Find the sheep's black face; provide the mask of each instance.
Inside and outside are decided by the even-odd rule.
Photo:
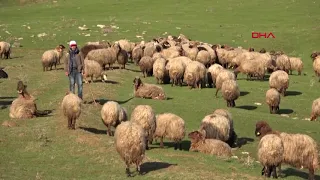
[[[26,87],[23,83],[22,81],[19,81],[17,85],[17,90],[19,94],[22,94],[24,91]]]
[[[136,91],[142,83],[141,79],[139,78],[135,78],[133,81],[133,83],[134,85]]]

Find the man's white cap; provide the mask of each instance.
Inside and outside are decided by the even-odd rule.
[[[72,40],[71,42],[70,40],[69,46],[71,47],[73,45],[77,45],[76,42],[77,41]]]

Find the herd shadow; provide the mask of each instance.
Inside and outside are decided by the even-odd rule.
[[[249,143],[250,142],[254,142],[254,139],[246,137],[242,137],[237,139],[237,144],[239,148],[240,148],[245,145]]]
[[[279,109],[278,112],[278,114],[290,114],[294,112],[292,109]]]
[[[169,168],[171,166],[177,166],[177,164],[172,164],[164,162],[147,162],[143,163],[140,167],[140,170],[142,174],[146,174],[153,171],[157,171],[157,170]]]
[[[286,94],[284,95],[289,96],[295,96],[300,95],[303,93],[296,91],[286,91]]]
[[[134,98],[135,97],[132,97],[128,99],[123,101],[112,100],[104,99],[95,99],[97,100],[87,102],[87,104],[93,104],[95,102],[101,105],[103,105],[107,102],[110,101],[114,101],[120,104],[124,104],[128,102]]]
[[[245,105],[241,106],[236,106],[236,108],[248,110],[252,110],[257,109],[257,106]]]
[[[78,127],[81,129],[88,132],[95,134],[107,134],[107,130],[101,130],[94,128],[82,127]]]
[[[127,68],[125,69],[132,72],[142,72],[140,70],[136,70]]]
[[[14,99],[17,97],[0,97],[0,109],[5,109],[12,104],[13,100]]]
[[[36,114],[37,112],[37,117],[48,117],[53,116],[52,113],[55,109],[51,109],[53,110],[37,110],[37,111]]]
[[[293,176],[298,177],[300,177],[302,179],[308,179],[309,174],[305,172],[301,171],[291,168],[286,168],[288,169],[282,170],[282,174],[283,174],[282,176],[286,178],[287,177]],[[319,175],[315,175],[315,179],[320,179],[320,176]]]
[[[182,146],[182,150],[185,151],[189,151],[191,143],[190,141],[185,140],[181,142]],[[169,148],[175,149],[174,148],[174,142],[163,142],[164,148],[164,149]],[[161,149],[160,146],[160,139],[158,139],[158,141],[153,143],[153,145],[157,145],[157,147],[150,147],[150,149],[159,149],[157,148]],[[181,151],[179,149],[179,144],[178,147],[177,151]]]
[[[241,93],[240,91],[240,96],[244,96],[249,94],[251,92],[243,91]]]

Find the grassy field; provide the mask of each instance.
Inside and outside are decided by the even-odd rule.
[[[146,174],[135,179],[244,179],[260,179],[261,166],[256,161],[257,146],[258,142],[254,135],[255,123],[259,120],[266,120],[275,129],[282,131],[308,134],[320,143],[320,121],[314,122],[303,120],[310,117],[312,101],[319,97],[320,84],[314,75],[310,55],[312,51],[320,49],[319,41],[320,37],[320,2],[313,0],[274,0],[238,1],[234,0],[218,1],[180,1],[172,0],[152,1],[140,0],[130,1],[76,0],[39,1],[24,0],[16,1],[2,0],[0,4],[0,39],[12,43],[17,40],[24,47],[12,48],[12,59],[0,60],[0,64],[9,73],[9,79],[0,79],[0,123],[9,120],[9,107],[13,99],[17,96],[16,85],[18,80],[23,80],[28,86],[28,91],[37,98],[37,107],[42,110],[53,110],[51,116],[27,120],[14,120],[19,126],[11,128],[0,126],[0,179],[126,179],[124,164],[115,150],[113,137],[106,136],[106,128],[101,121],[100,114],[101,105],[85,104],[80,119],[77,123],[77,130],[73,131],[67,130],[67,122],[60,112],[60,104],[65,93],[68,89],[68,80],[61,68],[48,72],[42,72],[41,56],[44,51],[62,43],[66,46],[68,41],[75,40],[81,45],[88,41],[106,40],[113,41],[126,38],[132,41],[141,41],[136,35],[144,36],[144,41],[166,33],[174,35],[184,34],[192,39],[212,43],[228,44],[232,46],[252,47],[256,49],[265,48],[269,50],[282,50],[291,56],[301,57],[304,63],[303,76],[290,75],[290,84],[287,96],[281,100],[280,113],[288,116],[271,115],[265,101],[265,93],[268,88],[268,81],[245,81],[243,74],[238,81],[242,96],[236,101],[237,107],[229,109],[233,116],[235,129],[241,141],[246,143],[234,152],[238,159],[226,160],[203,154],[188,152],[190,142],[186,136],[183,145],[184,151],[174,151],[172,143],[166,142],[164,149],[158,149],[159,145],[154,143],[151,150],[147,151],[142,169]],[[162,85],[171,100],[160,101],[132,98],[133,92],[132,81],[135,76],[140,75],[136,66],[129,63],[126,70],[114,70],[108,72],[109,83],[84,84],[84,100],[92,101],[91,93],[102,102],[113,100],[118,102],[127,109],[129,114],[136,105],[143,104],[151,105],[156,113],[171,112],[180,116],[185,120],[187,132],[197,129],[203,117],[217,108],[228,108],[220,93],[218,98],[214,97],[215,89],[209,88],[198,90],[190,90],[186,87],[172,87],[168,85]],[[307,171],[284,166],[282,171],[288,180],[307,178]],[[251,39],[251,31],[264,32],[271,32],[277,37],[274,39]],[[103,34],[96,24],[112,25],[116,27],[108,34]],[[151,83],[156,82],[154,77],[148,77],[143,81]],[[79,31],[78,26],[88,26],[89,31]],[[315,179],[320,179],[319,170]],[[47,36],[37,37],[43,32]],[[258,107],[257,102],[263,104]]]

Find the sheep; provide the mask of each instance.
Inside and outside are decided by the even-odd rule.
[[[107,80],[107,75],[105,71],[103,71],[103,69],[98,62],[91,60],[85,59],[84,61],[85,67],[84,71],[85,73],[83,77],[84,77],[85,84],[86,83],[90,82],[86,79],[89,77],[91,77],[91,82],[93,82],[93,78],[94,76],[97,80],[100,77],[103,83],[104,82]]]
[[[143,56],[143,52],[144,46],[141,46],[140,44],[138,45],[137,45],[133,48],[132,53],[132,54],[131,58],[133,62],[134,62],[137,66],[140,60]]]
[[[233,120],[231,113],[228,110],[224,109],[217,109],[215,110],[214,110],[212,114],[215,114],[220,115],[225,117],[229,120],[230,124],[229,138],[226,142],[230,147],[234,147],[237,146],[237,135],[234,129]]]
[[[131,122],[135,122],[141,126],[144,129],[145,133],[146,149],[149,150],[149,148],[148,144],[152,144],[153,138],[156,128],[156,117],[154,111],[151,106],[147,105],[138,105],[132,111],[130,120]]]
[[[155,77],[157,81],[157,84],[163,83],[167,83],[169,79],[169,72],[166,68],[166,65],[168,62],[169,61],[163,58],[160,58],[156,60],[153,65],[153,74]]]
[[[83,57],[83,59],[85,59],[90,51],[97,49],[102,49],[107,48],[112,46],[108,43],[108,45],[96,44],[88,44],[88,43],[80,49],[80,52]]]
[[[203,153],[210,154],[220,157],[231,157],[232,155],[232,150],[230,146],[224,142],[220,140],[214,139],[205,139],[205,136],[201,133],[198,131],[194,131],[188,134],[188,138],[191,139],[191,143],[189,151],[194,152],[199,152]]]
[[[218,92],[222,87],[223,82],[229,80],[236,80],[235,78],[235,74],[232,72],[228,70],[224,69],[222,70],[221,70],[216,79],[216,90],[215,97],[217,97],[217,94]]]
[[[79,97],[71,92],[67,92],[62,101],[61,105],[62,111],[64,116],[67,117],[68,123],[68,129],[71,129],[75,130],[75,127],[76,121],[80,116],[81,115],[82,101]]]
[[[227,101],[227,107],[234,107],[236,106],[235,101],[236,100],[238,99],[240,95],[240,91],[237,82],[234,80],[227,80],[223,82],[221,89],[222,94],[223,98]]]
[[[182,44],[183,54],[187,57],[194,61],[195,59],[196,61],[196,57],[199,51],[197,47],[197,43],[193,42],[190,42],[186,44]]]
[[[320,56],[318,56],[314,59],[313,64],[313,69],[315,73],[315,75],[319,78],[318,82],[320,82]]]
[[[127,55],[129,54],[131,58],[132,51],[135,46],[135,43],[131,42],[129,42],[129,41],[125,39],[120,39],[122,40],[118,40],[119,44],[121,48],[122,49],[128,53]]]
[[[196,57],[196,61],[197,61],[205,65],[205,67],[209,67],[212,63],[211,61],[210,63],[211,57],[208,51],[204,50],[200,50],[197,55]]]
[[[279,106],[281,98],[280,93],[276,90],[278,89],[273,88],[270,88],[266,93],[266,103],[268,104],[270,112],[270,114],[276,114],[279,110]]]
[[[156,100],[166,100],[166,94],[161,86],[155,85],[153,84],[143,83],[139,77],[135,77],[134,81],[133,79],[134,87],[134,96],[140,98],[144,98],[151,99],[149,98]]]
[[[276,169],[281,163],[283,160],[284,146],[282,141],[279,135],[272,134],[268,134],[263,136],[260,140],[258,147],[258,158],[259,162],[263,165],[264,169],[263,175],[264,173],[266,177],[270,177],[270,176],[273,171],[273,177],[277,179],[277,174]]]
[[[154,61],[151,57],[147,56],[144,56],[140,59],[139,64],[140,70],[142,71],[143,75],[144,78],[148,76],[152,76],[153,71],[153,67]]]
[[[116,150],[126,165],[126,172],[127,176],[132,176],[131,172],[130,171],[130,167],[131,163],[136,165],[136,170],[137,170],[139,174],[141,174],[140,167],[145,156],[146,145],[145,138],[145,132],[143,128],[138,124],[133,122],[128,121],[121,123],[115,130],[115,142]]]
[[[56,70],[56,66],[58,62],[62,58],[63,48],[61,46],[57,46],[54,50],[48,50],[43,53],[41,61],[42,62],[43,70],[44,71],[48,71],[49,66],[51,71],[54,64]]]
[[[313,101],[312,106],[312,110],[310,120],[313,121],[317,119],[317,118],[320,114],[320,98],[317,98],[317,99]]]
[[[152,57],[153,61],[155,61],[160,58],[162,58],[167,59],[165,58],[160,54],[162,53],[157,53],[159,52],[155,53],[154,53]]]
[[[0,68],[0,78],[8,78],[8,74],[2,69],[4,68]]]
[[[169,61],[166,65],[166,71],[167,69],[169,73],[169,77],[171,82],[171,86],[179,84],[181,88],[182,85],[184,72],[185,72],[185,66],[182,60],[180,59],[171,59],[173,60],[169,60]]]
[[[290,63],[290,74],[292,74],[292,71],[295,70],[298,72],[298,75],[301,75],[302,70],[304,65],[303,64],[302,60],[300,58],[294,57],[289,57]]]
[[[198,48],[199,50],[199,48],[203,48],[207,50],[210,55],[210,59],[209,64],[214,64],[212,63],[216,62],[217,55],[214,49],[216,49],[211,47],[207,44],[201,44],[203,45],[199,45]]]
[[[319,161],[318,156],[318,149],[317,144],[310,136],[303,134],[291,134],[283,132],[273,131],[271,127],[269,126],[267,122],[263,121],[258,121],[256,124],[256,128],[255,133],[257,137],[262,136],[266,134],[276,134],[280,135],[280,137],[283,143],[284,147],[283,159],[282,163],[290,165],[297,168],[304,167],[309,169],[309,180],[315,180],[314,175],[315,170],[318,168]],[[281,174],[281,165],[279,165],[279,174]]]
[[[193,61],[187,65],[185,69],[184,76],[184,80],[187,84],[190,89],[194,88],[196,87],[200,89],[201,87],[202,89],[205,84],[206,76],[207,75],[205,66],[201,63],[197,61]]]
[[[241,62],[241,63],[234,71],[236,77],[240,72],[246,74],[247,74],[247,81],[249,76],[250,81],[252,76],[258,76],[258,79],[263,80],[264,80],[265,74],[268,68],[274,70],[275,68],[276,67],[272,65],[272,63],[265,64],[263,61],[265,59],[261,58],[258,57],[253,60],[245,60]]]
[[[121,68],[125,69],[125,66],[128,61],[128,53],[124,50],[121,49],[118,54],[117,57],[117,61],[119,65],[123,65],[121,66],[123,67],[119,66],[120,69],[123,69]]]
[[[11,45],[7,42],[1,41],[0,44],[0,58],[4,59],[3,58],[9,59],[9,58],[11,59],[10,55],[11,53]]]
[[[289,86],[289,76],[285,71],[281,70],[277,70],[272,73],[269,78],[269,87],[277,89],[278,92],[283,96],[285,96],[287,90]]]
[[[119,53],[121,50],[121,49],[118,42],[115,42],[111,47],[107,48],[98,49],[92,50],[88,53],[86,57],[91,60],[97,61],[101,66],[103,69],[104,71],[107,64],[109,65],[109,69],[113,69],[113,65],[116,61]]]
[[[61,44],[59,46],[60,51],[61,52],[57,53],[58,58],[57,63],[59,66],[61,63],[61,58],[65,57],[64,56],[63,57],[64,53],[65,46]]]
[[[313,59],[312,60],[313,62],[316,58],[320,56],[320,51],[315,51],[309,56]]]
[[[154,53],[162,51],[161,50],[161,48],[158,43],[154,42],[148,42],[150,43],[146,43],[144,46],[144,49],[143,56],[147,56],[152,57]]]
[[[111,129],[111,127],[112,125],[115,129],[121,123],[128,120],[126,110],[117,103],[118,102],[112,101],[108,101],[108,102],[104,104],[102,108],[100,113],[101,113],[102,122],[107,126],[107,132],[109,136],[113,136]]]
[[[168,58],[172,58],[179,57],[181,54],[182,53],[175,48],[176,47],[170,47],[172,48],[164,49],[160,52],[161,56],[167,59]]]
[[[286,72],[287,73],[289,73],[289,71],[291,68],[290,60],[288,56],[284,54],[280,53],[275,55],[277,56],[276,59],[276,65],[278,69],[278,70],[282,70]]]
[[[216,114],[209,114],[211,115],[207,115],[202,119],[201,124],[199,130],[204,136],[205,134],[205,138],[210,139],[218,139],[222,141],[227,142],[229,139],[230,131],[231,127],[229,119],[224,116]]]
[[[206,78],[208,78],[208,82],[210,87],[215,87],[215,85],[216,79],[221,70],[225,69],[220,65],[218,64],[215,64],[211,65],[208,69],[208,74],[207,72],[208,77]]]
[[[184,120],[180,117],[172,113],[164,113],[156,115],[156,129],[154,134],[154,138],[160,138],[160,147],[163,148],[163,138],[167,138],[173,141],[174,141],[174,149],[177,150],[178,148],[178,143],[179,145],[179,149],[182,150],[182,144],[181,142],[183,138],[184,140],[185,134],[185,124]]]

